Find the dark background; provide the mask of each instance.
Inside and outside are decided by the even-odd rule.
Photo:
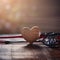
[[[37,25],[40,26],[40,28],[42,32],[50,32],[50,31],[54,31],[54,32],[60,32],[60,0],[36,0],[37,3],[37,10],[35,11],[36,15],[32,17],[31,14],[33,15],[34,13],[33,13],[34,11],[32,13],[30,12],[31,13],[30,16],[28,17],[28,19],[26,19],[27,21],[28,22],[29,19],[29,23],[27,23],[28,25],[31,26],[31,25]],[[31,6],[31,7],[33,7]],[[26,21],[25,21],[26,22]],[[29,25],[30,24],[30,25]]]

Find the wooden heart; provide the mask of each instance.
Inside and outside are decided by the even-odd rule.
[[[25,40],[29,42],[31,44],[39,38],[39,34],[40,30],[38,26],[35,26],[30,29],[29,27],[25,27],[21,29],[22,36],[23,36]]]

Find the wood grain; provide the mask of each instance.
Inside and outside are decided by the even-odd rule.
[[[46,46],[39,42],[34,43],[33,45],[29,45],[28,43],[24,42],[22,43],[20,43],[16,44],[18,43],[14,44],[6,44],[8,45],[3,44],[3,46],[1,43],[0,48],[0,60],[60,60],[60,48],[50,48]]]

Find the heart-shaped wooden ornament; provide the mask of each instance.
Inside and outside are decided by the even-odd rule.
[[[40,36],[39,32],[40,34],[40,30],[38,26],[34,26],[30,29],[29,27],[23,27],[21,30],[22,35],[25,40],[31,44],[35,41],[40,37]]]

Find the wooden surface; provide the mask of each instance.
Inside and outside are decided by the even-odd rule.
[[[18,43],[14,44],[0,44],[0,60],[60,60],[60,48],[53,48],[53,49],[46,46],[41,43],[37,42],[32,45],[27,44],[29,43],[24,42],[22,43],[20,43],[16,44]]]

